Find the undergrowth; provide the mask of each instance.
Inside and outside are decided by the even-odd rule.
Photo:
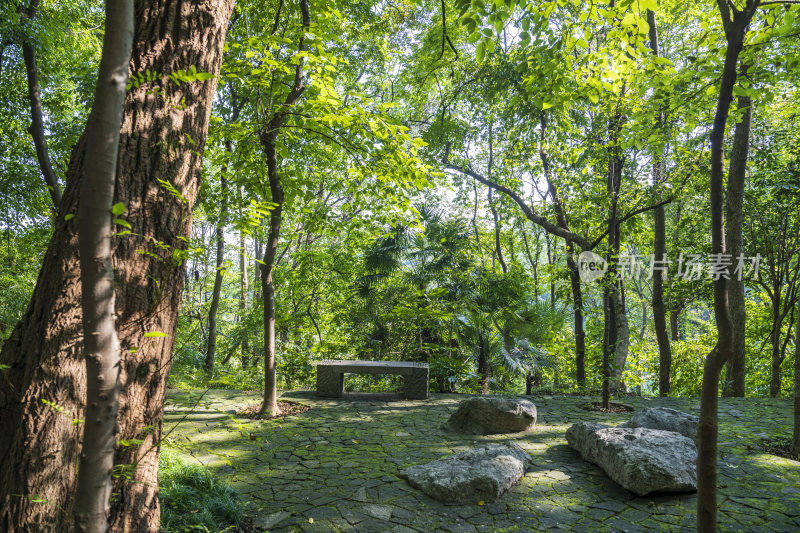
[[[244,517],[243,504],[235,491],[226,483],[213,475],[205,466],[198,464],[195,460],[167,447],[162,447],[159,460],[159,496],[161,507],[161,531],[165,533],[210,532],[236,531]]]

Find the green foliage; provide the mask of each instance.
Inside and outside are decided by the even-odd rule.
[[[161,528],[166,533],[180,533],[193,531],[218,532],[235,530],[244,518],[243,502],[236,492],[225,482],[215,476],[204,466],[192,459],[166,446],[162,446],[159,457],[159,498],[161,509]]]

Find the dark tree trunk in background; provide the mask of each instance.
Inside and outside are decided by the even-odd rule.
[[[771,354],[770,393],[770,397],[776,398],[780,395],[781,383],[781,368],[783,360],[781,349],[781,342],[782,324],[784,316],[781,311],[782,305],[782,287],[779,281],[773,284],[772,293],[772,329],[770,334]]]
[[[574,251],[574,247],[571,241],[567,241],[567,262],[570,272],[570,279],[573,298],[574,331],[575,337],[575,347],[576,379],[579,387],[586,387],[585,357],[585,331],[583,321],[583,301],[580,274],[577,264],[573,257]]]
[[[672,356],[670,342],[666,324],[666,311],[664,301],[664,281],[667,273],[662,270],[653,268],[652,297],[653,318],[656,337],[659,349],[659,394],[666,397],[671,391],[671,374]],[[663,261],[659,266],[667,266],[665,206],[659,206],[654,209],[654,261]],[[654,56],[659,57],[659,43],[656,16],[652,10],[647,10],[650,46]],[[658,187],[665,180],[665,171],[664,150],[654,156],[652,181],[654,187]],[[657,121],[657,127],[662,130],[665,120],[664,112],[660,110]]]
[[[679,310],[672,310],[669,317],[670,319],[670,327],[671,341],[675,342],[680,340],[679,322],[681,311]]]
[[[489,393],[489,387],[490,371],[487,350],[486,341],[482,336],[479,338],[478,355],[478,368],[477,368],[480,379],[481,394],[485,395]]]
[[[52,166],[44,130],[43,113],[35,52],[35,47],[26,39],[22,44],[23,55],[26,68],[28,90],[31,112],[31,123],[28,130],[32,137],[37,155],[37,160],[55,209],[59,207],[61,200],[61,192],[56,175]],[[34,20],[40,0],[31,0],[29,6],[23,11],[28,19]]]
[[[239,256],[240,262],[240,289],[239,310],[240,320],[243,321],[246,319],[248,303],[249,288],[248,275],[246,236],[244,232],[240,231],[239,235],[240,241],[240,252]],[[250,356],[250,348],[246,330],[241,341],[242,367],[247,367]]]
[[[752,108],[751,98],[747,96],[738,96],[738,108],[743,114],[741,122],[736,123],[727,182],[726,207],[726,231],[727,253],[731,255],[734,266],[744,253],[743,234],[743,208],[745,181],[751,128]],[[728,282],[729,311],[731,316],[733,331],[733,342],[731,358],[726,365],[726,378],[722,393],[726,396],[745,397],[745,352],[746,348],[745,327],[746,316],[744,280],[733,274]],[[742,66],[742,74],[746,75],[747,66]]]
[[[198,191],[200,164],[217,79],[177,85],[167,79],[170,72],[195,66],[198,71],[218,74],[232,0],[216,0],[192,5],[171,0],[140,0],[134,3],[135,32],[130,72],[162,72],[162,79],[135,87],[127,92],[122,123],[114,201],[125,203],[133,233],[112,239],[117,321],[121,352],[121,391],[116,440],[143,439],[142,445],[117,448],[115,465],[136,465],[129,479],[118,479],[109,517],[110,531],[159,531],[157,467],[164,399],[185,272],[185,250],[191,226],[191,210]],[[70,531],[80,426],[71,421],[83,417],[86,385],[81,324],[78,252],[75,220],[65,221],[65,214],[76,213],[87,149],[84,137],[74,150],[67,175],[67,185],[29,308],[0,352],[0,363],[9,366],[0,382],[0,464],[15,466],[0,471],[0,531]],[[171,194],[158,180],[169,182],[184,198]],[[147,332],[164,332],[167,337],[144,337]],[[52,503],[47,505],[31,501],[34,496]],[[161,86],[164,96],[151,92]]]
[[[208,340],[205,358],[205,371],[208,376],[213,375],[217,338],[217,315],[219,306],[224,270],[224,229],[226,222],[226,210],[227,180],[225,176],[227,172],[227,165],[223,170],[220,178],[221,196],[220,218],[217,225],[215,235],[216,248],[215,277],[214,285],[212,291],[212,297],[208,315]]]
[[[121,124],[133,35],[133,0],[107,0],[104,41],[94,102],[85,133],[87,154],[77,215],[81,280],[81,299],[87,390],[84,430],[80,454],[75,501],[75,525],[78,532],[105,532],[108,528],[108,518],[114,462],[116,418],[119,407],[120,376],[120,351],[115,319],[114,283],[111,258],[112,210]]]
[[[493,216],[494,224],[494,229],[495,251],[503,273],[507,273],[508,269],[507,264],[504,258],[501,245],[501,230],[502,222],[493,201],[492,189],[488,188],[488,202]]]
[[[794,369],[794,400],[793,423],[793,437],[792,441],[791,454],[796,458],[800,458],[800,301],[798,299],[796,313],[795,340]]]
[[[575,346],[576,378],[579,387],[585,387],[585,334],[583,322],[583,302],[580,275],[574,256],[575,252],[575,246],[571,240],[566,239],[566,260],[569,269],[573,303]],[[540,157],[548,187],[548,192],[552,199],[558,226],[565,230],[570,230],[565,209],[553,180],[549,156],[544,144],[546,139],[547,125],[547,115],[543,113],[540,119]]]
[[[717,478],[718,392],[720,373],[726,361],[730,359],[733,347],[733,325],[729,311],[727,279],[722,276],[713,282],[715,319],[718,333],[717,343],[705,360],[701,396],[701,405],[698,429],[698,447],[697,470],[698,481],[697,522],[698,531],[711,533],[717,531]],[[737,76],[736,68],[747,28],[760,0],[747,0],[743,10],[732,9],[730,4],[724,0],[717,1],[726,35],[727,44],[723,69],[720,81],[720,90],[710,138],[711,151],[710,191],[712,254],[726,254],[724,215],[725,205],[723,186],[724,180],[724,136]]]

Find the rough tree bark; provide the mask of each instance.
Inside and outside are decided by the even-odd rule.
[[[742,121],[736,123],[727,182],[726,207],[726,229],[727,251],[732,257],[734,265],[744,253],[743,234],[743,208],[746,166],[748,155],[752,113],[751,97],[739,95],[737,108],[742,114]],[[745,326],[746,316],[744,282],[739,276],[732,275],[728,283],[729,310],[733,324],[733,342],[731,358],[726,365],[726,377],[723,396],[745,397]],[[746,75],[747,66],[743,66],[741,70]]]
[[[23,40],[22,45],[23,54],[27,75],[27,81],[31,112],[31,123],[28,130],[32,137],[37,155],[37,160],[55,209],[59,207],[61,200],[61,192],[57,177],[52,166],[44,130],[43,115],[37,65],[34,46],[27,40]],[[22,11],[29,20],[34,20],[40,0],[31,0],[29,6]]]
[[[664,300],[664,281],[667,273],[663,270],[657,270],[654,263],[652,286],[652,303],[655,332],[659,350],[659,394],[666,397],[671,391],[671,371],[672,357],[670,341],[666,324],[666,312]],[[654,211],[654,261],[664,261],[660,266],[666,265],[666,231],[665,206],[658,206]],[[654,56],[659,57],[660,52],[656,16],[654,11],[648,9],[647,13],[650,47]],[[665,178],[665,163],[663,151],[654,155],[652,179],[653,186],[658,187]],[[663,111],[659,111],[657,122],[657,129],[662,130],[665,119]]]
[[[191,211],[199,185],[200,162],[217,78],[178,85],[168,79],[168,74],[194,65],[199,72],[219,73],[227,24],[234,0],[214,0],[196,5],[170,0],[137,0],[134,5],[134,45],[129,72],[158,72],[160,79],[134,87],[127,93],[122,122],[114,200],[127,206],[126,218],[134,232],[111,241],[121,353],[121,391],[116,440],[142,439],[142,446],[118,446],[114,462],[124,475],[116,480],[109,521],[111,531],[159,531],[157,488],[158,442],[160,438],[164,395],[184,278],[186,241],[191,227]],[[9,366],[0,385],[0,464],[15,466],[0,471],[0,531],[70,531],[80,428],[71,422],[84,416],[86,384],[81,330],[80,293],[76,222],[64,220],[66,214],[75,213],[87,154],[85,136],[73,151],[59,214],[29,307],[0,352],[0,363]],[[145,337],[146,332],[166,332],[166,337]],[[169,182],[174,194],[158,181]]]
[[[104,42],[93,106],[85,130],[87,157],[79,199],[77,223],[78,224],[84,348],[86,363],[86,409],[75,499],[75,525],[78,532],[105,532],[108,528],[108,517],[114,461],[116,420],[119,407],[120,348],[115,319],[114,285],[111,252],[112,230],[112,210],[122,114],[133,38],[133,0],[107,0]]]
[[[713,282],[713,294],[715,317],[718,334],[717,343],[705,360],[701,393],[701,405],[698,429],[698,449],[697,468],[698,480],[697,527],[699,532],[715,532],[717,528],[717,472],[718,392],[720,373],[726,361],[730,358],[733,344],[732,322],[728,306],[728,287],[726,277],[721,276]],[[761,0],[748,0],[741,11],[725,0],[718,0],[717,4],[722,18],[727,43],[718,99],[710,139],[710,154],[711,160],[710,187],[712,254],[726,254],[724,215],[724,136],[737,76],[737,65],[747,28]]]
[[[274,206],[270,213],[269,231],[262,264],[260,265],[263,300],[265,389],[260,413],[272,416],[281,414],[277,401],[277,386],[275,340],[275,295],[273,279],[276,256],[279,242],[284,195],[281,179],[278,173],[277,138],[291,110],[305,91],[304,76],[304,63],[301,58],[295,70],[293,84],[282,105],[266,124],[260,135],[260,141],[267,160],[268,174],[272,202]],[[306,49],[304,32],[310,27],[310,14],[308,0],[300,0],[303,33],[299,39],[298,51],[302,52]]]

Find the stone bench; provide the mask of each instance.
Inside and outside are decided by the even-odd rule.
[[[428,389],[429,367],[427,363],[384,361],[338,360],[324,360],[317,363],[317,395],[327,397],[342,397],[344,390],[344,374],[387,374],[402,375],[404,383],[404,396],[408,399],[427,399],[429,395]]]

